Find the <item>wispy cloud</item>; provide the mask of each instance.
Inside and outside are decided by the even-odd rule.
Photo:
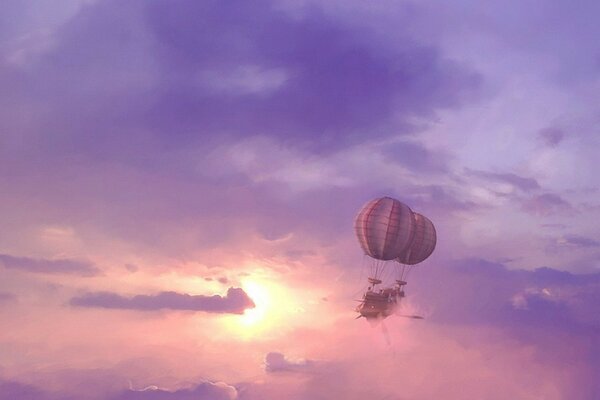
[[[312,370],[315,366],[315,362],[311,360],[291,360],[287,358],[284,354],[277,352],[269,352],[265,357],[265,370],[268,372],[308,372]]]
[[[563,130],[555,127],[549,127],[541,130],[538,133],[540,140],[547,146],[551,147],[555,147],[559,145],[563,140],[565,135]]]
[[[469,176],[473,176],[485,179],[493,182],[509,184],[521,190],[527,192],[541,188],[536,179],[522,176],[508,172],[502,172],[504,173],[475,170],[466,168],[466,174]]]
[[[595,248],[600,247],[600,241],[589,237],[578,235],[568,234],[570,235],[564,235],[556,239],[554,243],[557,246],[564,246],[574,248],[584,248],[591,249]]]
[[[523,201],[522,206],[523,210],[533,214],[543,216],[567,212],[573,210],[572,205],[567,201],[557,194],[553,193],[544,193],[542,194],[533,196]]]
[[[70,259],[43,259],[24,257],[19,257],[6,254],[0,254],[0,263],[4,268],[25,271],[35,273],[58,274],[69,274],[85,276],[92,276],[97,275],[101,272],[96,265],[89,261]]]

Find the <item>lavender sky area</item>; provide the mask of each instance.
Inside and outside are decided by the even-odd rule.
[[[6,0],[0,19],[0,400],[138,400],[489,399],[600,400],[600,31],[598,2],[540,1],[276,1]],[[353,233],[353,219],[364,202],[379,196],[393,196],[434,221],[439,240],[434,254],[411,272],[401,313],[426,317],[422,320],[392,317],[376,327],[354,317],[355,301],[366,287],[366,260]]]

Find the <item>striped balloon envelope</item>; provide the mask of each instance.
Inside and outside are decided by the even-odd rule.
[[[431,255],[435,248],[437,240],[436,230],[432,222],[426,217],[418,213],[413,212],[415,219],[414,237],[410,245],[396,260],[402,264],[413,265],[422,262]]]
[[[383,197],[372,200],[365,204],[359,212],[355,220],[355,230],[357,238],[365,254],[377,260],[386,261],[396,259],[408,249],[414,238],[416,221],[412,210],[405,204],[395,199],[388,197]]]

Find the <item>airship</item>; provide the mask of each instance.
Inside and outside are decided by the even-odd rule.
[[[389,197],[380,197],[367,202],[360,210],[355,218],[354,227],[357,239],[366,257],[369,271],[368,287],[355,310],[359,313],[358,318],[365,318],[370,321],[378,321],[397,313],[401,299],[405,297],[405,289],[409,275],[413,267],[425,261],[434,251],[437,241],[437,236],[434,224],[425,216],[412,210],[409,206],[396,199]]]

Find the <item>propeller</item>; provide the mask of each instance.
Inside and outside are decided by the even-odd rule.
[[[398,316],[406,318],[415,319],[419,319],[421,320],[425,318],[423,316],[415,315],[398,315]]]

